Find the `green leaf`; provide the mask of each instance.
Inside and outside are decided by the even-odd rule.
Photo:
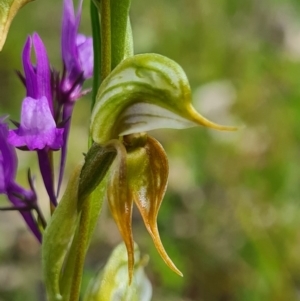
[[[63,300],[60,289],[59,281],[64,261],[75,232],[79,214],[77,206],[77,196],[80,171],[81,171],[81,164],[75,170],[71,178],[70,179],[65,192],[48,225],[44,233],[42,248],[42,261],[45,284],[49,301],[54,301]]]
[[[1,51],[5,42],[10,25],[12,21],[19,9],[25,5],[27,3],[32,1],[34,0],[0,0],[0,51]]]
[[[96,144],[93,145],[85,157],[85,163],[77,168],[70,180],[64,195],[55,211],[45,232],[43,240],[43,269],[48,297],[50,301],[69,300],[70,292],[72,286],[75,268],[78,263],[78,249],[85,255],[87,249],[99,214],[101,210],[102,204],[106,191],[108,177],[106,175],[115,157],[116,151],[114,145],[116,141],[111,141],[103,146]],[[78,229],[83,215],[81,213],[84,204],[88,204],[86,207],[85,217],[87,217],[87,223],[84,228],[85,233]],[[83,242],[81,238],[83,234],[86,239]]]
[[[136,263],[134,267],[134,276],[131,285],[128,284],[129,282],[127,267],[127,253],[125,245],[122,243],[115,248],[110,257],[104,269],[100,271],[96,277],[91,282],[87,290],[84,301],[105,301],[109,300],[130,301],[150,301],[152,294],[152,287],[150,282],[144,272],[144,267],[148,260],[145,256],[140,260],[140,254],[137,244],[134,245],[134,254]]]
[[[156,54],[142,54],[130,57],[120,63],[101,84],[96,99],[96,103],[92,112],[91,125],[91,134],[94,141],[100,144],[112,139],[116,138],[120,135],[127,135],[151,130],[161,128],[172,128],[179,129],[201,125],[220,130],[234,130],[237,128],[218,125],[209,121],[196,112],[191,103],[192,100],[190,87],[186,75],[180,66],[175,62],[163,56]]]

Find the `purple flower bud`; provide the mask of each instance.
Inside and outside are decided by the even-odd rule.
[[[82,87],[84,81],[93,76],[93,45],[91,37],[87,37],[81,34],[78,34],[78,30],[81,18],[82,4],[82,0],[80,0],[76,16],[75,14],[72,0],[64,0],[64,1],[61,44],[62,56],[65,69],[65,74],[62,79],[61,87],[64,98],[61,100],[65,103],[70,101],[74,101],[81,97],[84,92],[81,91]]]

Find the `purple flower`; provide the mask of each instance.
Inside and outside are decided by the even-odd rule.
[[[41,241],[41,233],[34,217],[31,210],[35,210],[39,211],[36,200],[37,200],[36,195],[33,186],[32,180],[29,176],[29,183],[31,187],[31,190],[27,190],[20,186],[15,182],[15,178],[17,169],[17,159],[16,152],[13,146],[9,144],[7,140],[9,132],[8,131],[8,127],[6,123],[4,123],[5,118],[0,118],[0,194],[6,194],[13,206],[12,208],[0,208],[0,210],[8,210],[6,209],[15,210],[19,210],[24,219],[28,226],[39,241]]]
[[[38,35],[34,34],[32,38],[28,36],[23,52],[23,63],[25,78],[25,84],[27,92],[27,97],[25,97],[22,104],[21,119],[20,126],[15,130],[10,131],[8,139],[9,143],[17,147],[24,147],[30,150],[41,150],[48,147],[51,149],[58,149],[62,147],[63,143],[63,129],[58,129],[54,120],[53,113],[53,107],[51,83],[51,72],[46,50],[43,43]],[[32,45],[33,43],[37,61],[36,67],[32,64],[30,59]]]
[[[54,185],[53,172],[49,152],[51,150],[57,150],[63,147],[64,141],[63,135],[65,129],[57,127],[54,117],[53,100],[53,89],[50,65],[45,47],[39,36],[35,33],[32,37],[28,37],[24,47],[22,56],[24,72],[24,77],[21,76],[26,88],[27,92],[22,104],[21,115],[21,120],[18,128],[9,132],[8,142],[17,147],[30,150],[36,150],[38,154],[40,169],[47,192],[53,205],[57,205],[56,196],[54,190]],[[31,63],[31,56],[32,44],[36,57],[36,64]]]
[[[72,0],[64,0],[62,29],[61,46],[62,55],[65,71],[61,84],[62,102],[74,101],[81,97],[85,92],[81,91],[83,83],[86,79],[91,78],[93,74],[93,43],[91,38],[78,33],[81,16],[82,6],[82,0],[80,0],[76,16],[75,14]]]

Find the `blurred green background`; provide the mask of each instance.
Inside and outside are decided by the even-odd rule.
[[[158,222],[162,239],[167,251],[184,275],[182,279],[168,269],[157,253],[138,213],[134,212],[134,236],[142,251],[150,255],[147,273],[153,285],[153,301],[289,301],[300,300],[300,43],[300,2],[296,0],[141,0],[132,2],[131,14],[136,53],[156,52],[176,60],[186,71],[194,92],[194,104],[203,115],[216,122],[241,126],[237,133],[221,133],[201,128],[178,131],[163,130],[152,133],[165,147],[170,163],[170,176],[168,190],[160,211]],[[60,69],[60,38],[61,0],[39,0],[25,6],[14,20],[6,43],[0,55],[0,115],[9,113],[12,119],[19,119],[19,109],[24,93],[24,89],[13,71],[21,69],[21,51],[27,35],[36,30],[45,42],[53,66]],[[40,247],[24,226],[17,212],[0,212],[0,301],[27,301],[44,300],[40,266]],[[116,227],[105,205],[87,258],[84,285],[104,263],[113,248],[121,240]],[[71,171],[86,149],[87,128],[89,120],[89,97],[78,102],[73,121],[67,170]],[[19,182],[25,184],[25,173],[29,165],[35,175],[41,200],[47,201],[33,154],[19,153]],[[89,35],[89,2],[85,0],[81,31]],[[7,204],[2,197],[1,204]]]

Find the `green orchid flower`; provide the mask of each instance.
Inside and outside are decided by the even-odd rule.
[[[132,279],[134,263],[134,246],[132,232],[132,212],[133,202],[137,205],[149,233],[160,255],[167,265],[175,272],[180,275],[182,274],[166,253],[160,238],[157,223],[158,212],[166,190],[168,178],[168,159],[160,143],[146,133],[146,131],[162,128],[168,128],[181,129],[200,125],[219,130],[236,130],[235,127],[222,126],[209,121],[200,115],[193,107],[190,87],[185,73],[177,63],[163,56],[156,54],[140,54],[126,59],[117,66],[103,82],[99,88],[94,109],[92,113],[90,131],[95,145],[106,147],[113,144],[115,148],[116,157],[108,172],[109,176],[105,198],[108,202],[113,216],[117,224],[126,246],[128,254],[128,261],[129,279]]]

